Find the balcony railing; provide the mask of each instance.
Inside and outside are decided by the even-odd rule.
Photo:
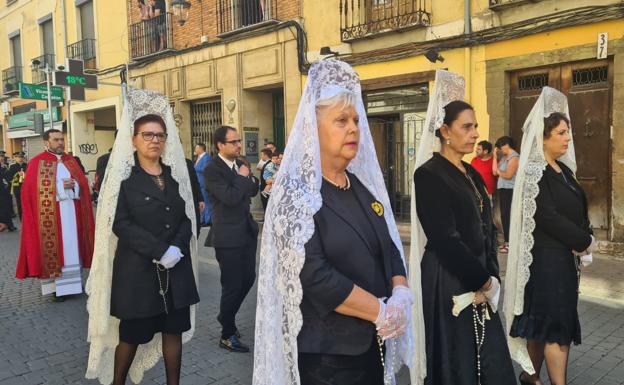
[[[19,91],[18,83],[23,80],[22,75],[22,66],[15,66],[4,70],[2,72],[3,93],[6,94],[13,93]]]
[[[246,30],[254,27],[276,22],[278,11],[278,0],[218,0],[218,32],[221,37],[233,33]]]
[[[339,8],[341,24],[341,35],[342,41],[350,41],[386,32],[398,31],[410,28],[421,27],[430,25],[431,17],[430,10],[426,7],[425,0],[340,0]]]
[[[31,60],[33,61],[37,60],[41,63],[41,67],[44,69],[47,63],[51,69],[55,69],[55,54],[45,54]],[[36,68],[31,68],[32,79],[32,83],[37,84],[46,82],[46,77],[45,72],[41,70]]]
[[[84,60],[84,69],[96,69],[96,39],[84,39],[68,46],[68,57],[71,59]]]
[[[148,20],[144,20],[140,22],[131,25],[129,33],[131,56],[134,59],[149,56],[164,50],[173,49],[173,30],[172,15],[167,13]]]
[[[501,9],[527,3],[536,3],[541,1],[543,0],[489,0],[489,7],[494,10]]]

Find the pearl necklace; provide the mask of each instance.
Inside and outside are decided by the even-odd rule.
[[[345,191],[351,188],[350,180],[346,172],[343,172],[344,177],[345,175],[346,181],[346,185],[344,186],[342,186],[336,183],[330,179],[323,175],[323,179],[335,187],[344,191]]]

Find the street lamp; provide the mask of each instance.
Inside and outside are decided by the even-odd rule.
[[[45,73],[46,75],[47,95],[47,99],[49,114],[49,129],[53,129],[53,118],[52,95],[51,85],[52,79],[52,73],[54,69],[48,62],[48,60],[44,63],[37,59],[31,61],[32,68],[36,69]]]
[[[189,15],[189,10],[191,6],[191,2],[184,0],[173,0],[172,5],[173,15],[177,22],[180,26],[184,25],[188,19]]]

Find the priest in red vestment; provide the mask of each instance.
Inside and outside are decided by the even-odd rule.
[[[47,150],[30,159],[21,192],[23,216],[20,251],[16,273],[17,278],[38,278],[42,280],[42,294],[56,293],[56,298],[62,300],[63,296],[82,293],[83,289],[81,272],[81,268],[90,268],[93,253],[94,233],[94,222],[88,182],[75,159],[64,152],[64,138],[61,131],[52,128],[42,135]]]

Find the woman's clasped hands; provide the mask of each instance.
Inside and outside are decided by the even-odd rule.
[[[380,309],[375,323],[379,336],[384,340],[399,337],[404,334],[408,326],[409,316],[413,302],[413,295],[411,291],[407,286],[398,285],[393,288],[392,295],[386,303],[381,299],[379,299]]]

